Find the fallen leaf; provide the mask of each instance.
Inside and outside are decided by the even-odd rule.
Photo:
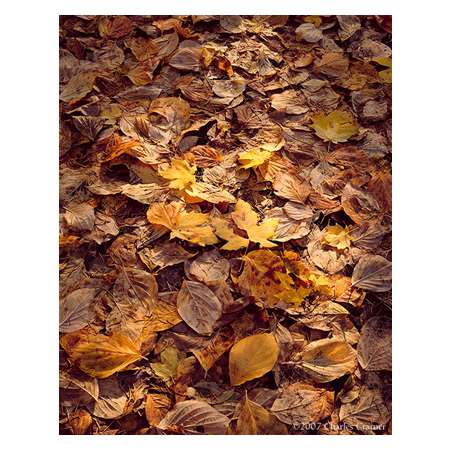
[[[352,276],[352,286],[367,290],[374,292],[385,292],[391,290],[392,286],[392,263],[381,256],[377,255],[369,255],[371,256],[362,257],[358,262],[354,269]]]
[[[61,339],[61,345],[78,367],[87,374],[93,377],[102,378],[106,378],[119,371],[123,370],[133,363],[143,358],[139,351],[138,347],[127,337],[119,333],[115,333],[110,336],[100,334],[80,335],[77,332],[64,335]]]
[[[177,368],[180,361],[180,356],[178,350],[174,347],[168,347],[162,351],[160,356],[161,362],[150,363],[151,368],[157,377],[161,378],[161,380],[167,384],[171,384],[174,380],[177,372]]]
[[[191,186],[195,181],[195,175],[196,169],[195,165],[191,167],[186,161],[174,159],[171,162],[169,166],[164,169],[161,169],[158,171],[159,175],[168,180],[171,180],[168,186],[174,189],[184,190]]]
[[[344,142],[357,133],[358,129],[354,122],[352,115],[348,112],[336,110],[327,115],[321,113],[311,117],[313,124],[309,126],[315,130],[317,135],[326,142],[330,141],[336,143]]]
[[[328,390],[312,386],[304,383],[296,382],[284,388],[281,397],[275,399],[270,411],[280,420],[289,425],[300,426],[312,423],[316,423],[330,416],[333,410],[334,398],[334,393]]]
[[[268,333],[249,336],[234,344],[230,352],[229,365],[230,383],[234,386],[240,385],[253,379],[258,378],[271,371],[277,361],[279,352],[278,345],[273,335]]]
[[[95,317],[93,301],[99,289],[89,288],[82,288],[74,291],[67,295],[60,304],[59,319],[59,331],[62,333],[68,333],[77,331],[89,324]]]
[[[201,283],[190,281],[184,281],[177,297],[177,305],[178,311],[183,320],[195,331],[200,334],[210,335],[213,331],[217,320],[221,317],[222,311],[222,306],[220,302],[211,290],[206,286]]]
[[[128,400],[126,394],[119,384],[118,377],[112,377],[110,378],[99,381],[99,397],[91,409],[91,411],[94,416],[106,419],[114,419],[119,417],[123,414]]]
[[[163,331],[171,328],[181,322],[182,322],[182,318],[179,316],[176,305],[173,305],[167,302],[160,300],[155,305],[146,321],[144,326],[148,331],[155,332]]]
[[[321,339],[312,342],[305,347],[302,352],[302,358],[301,367],[306,372],[315,380],[320,383],[326,383],[341,377],[346,374],[354,372],[357,366],[357,359],[355,350],[346,342],[335,339]]]
[[[324,230],[323,237],[327,244],[337,248],[341,250],[346,248],[350,248],[352,239],[350,233],[348,226],[342,227],[338,224],[332,226],[328,225]]]
[[[171,400],[166,396],[162,394],[147,394],[146,398],[145,407],[145,413],[148,423],[152,426],[156,427],[161,422],[162,418],[166,415],[169,410],[171,406]]]
[[[288,434],[286,426],[280,422],[273,414],[257,403],[250,401],[246,395],[245,400],[241,406],[240,413],[237,420],[236,429],[236,434],[241,435],[273,435]]]
[[[180,245],[175,242],[164,242],[164,243],[147,248],[144,249],[139,252],[139,256],[142,262],[152,271],[157,266],[163,268],[179,264],[188,260],[196,255],[196,253],[191,253],[187,251]]]
[[[159,203],[154,203],[148,211],[147,216],[150,223],[161,225],[172,231],[171,238],[177,237],[198,244],[202,246],[217,243],[218,240],[214,233],[212,228],[209,224],[209,215],[193,211],[187,212],[182,210],[182,205],[178,203],[173,202],[169,204]]]
[[[236,225],[241,229],[246,231],[250,241],[259,243],[261,247],[274,247],[277,245],[267,240],[272,237],[277,227],[278,221],[277,219],[267,219],[258,224],[257,223],[259,219],[257,214],[247,202],[239,199],[236,204],[235,209],[231,214],[231,217]]]
[[[173,409],[168,412],[158,425],[158,428],[162,430],[172,430],[178,432],[182,432],[186,434],[201,434],[203,429],[205,434],[210,434],[214,435],[221,434],[225,434],[230,420],[207,403],[203,401],[195,400],[189,400],[178,402]]]
[[[358,360],[362,368],[367,371],[392,370],[392,328],[391,319],[387,317],[371,317],[364,325],[361,330],[361,335],[357,346]]]

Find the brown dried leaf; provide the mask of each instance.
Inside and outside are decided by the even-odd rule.
[[[183,320],[195,331],[200,334],[210,335],[213,331],[217,321],[222,316],[222,305],[213,292],[206,286],[201,283],[185,280],[182,285],[177,297],[177,305],[178,311]]]

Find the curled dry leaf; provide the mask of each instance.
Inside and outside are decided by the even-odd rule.
[[[69,333],[79,330],[89,324],[95,317],[93,305],[93,302],[98,290],[93,288],[82,288],[74,291],[67,295],[62,301],[60,305],[59,318],[59,331],[62,333]]]
[[[219,412],[204,401],[191,400],[178,402],[173,409],[168,412],[166,416],[162,419],[158,425],[158,429],[185,433],[186,434],[200,434],[202,433],[215,435],[218,434],[225,434],[230,420],[226,416]]]
[[[392,263],[381,256],[378,255],[364,256],[360,259],[354,269],[352,277],[352,286],[367,290],[374,292],[385,292],[391,290],[392,286]]]
[[[195,331],[200,334],[210,335],[213,331],[216,323],[222,314],[222,305],[213,292],[208,287],[203,284],[198,282],[185,280],[182,285],[177,297],[177,305],[178,311],[183,320]]]
[[[279,352],[279,348],[275,338],[272,334],[264,333],[246,337],[235,344],[230,351],[229,364],[229,372],[231,385],[236,386],[244,383],[253,379],[258,378],[271,371],[277,361]]]
[[[142,358],[138,347],[127,336],[117,333],[108,336],[101,334],[81,334],[79,331],[74,333],[66,334],[61,338],[61,345],[78,367],[87,374],[93,377],[102,378],[106,378],[123,369]]]
[[[322,383],[330,382],[346,374],[353,373],[357,366],[357,359],[355,351],[347,342],[335,339],[322,339],[312,342],[305,347],[302,352],[302,360],[301,365],[302,369],[316,381]]]
[[[105,122],[105,118],[83,116],[79,116],[79,117],[72,118],[75,126],[82,135],[86,137],[92,141],[96,140],[95,139],[102,129]]]
[[[333,410],[334,396],[334,392],[302,383],[294,383],[284,388],[281,397],[275,399],[270,411],[280,420],[286,424],[299,426],[320,421],[330,416]]]
[[[387,317],[372,317],[362,326],[361,334],[357,349],[358,355],[358,360],[362,368],[367,371],[392,370],[392,326],[391,319]]]

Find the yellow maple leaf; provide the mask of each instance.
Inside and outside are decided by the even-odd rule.
[[[164,226],[171,231],[170,239],[177,237],[202,246],[217,243],[218,241],[210,224],[208,214],[200,213],[194,211],[188,212],[184,211],[179,203],[173,202],[168,204],[160,203],[156,203],[151,206],[147,212],[147,218],[150,223]]]
[[[249,240],[243,237],[236,234],[233,230],[229,222],[225,219],[219,217],[211,218],[211,222],[215,230],[216,235],[228,242],[220,248],[226,250],[236,250],[247,247],[249,243]]]
[[[239,162],[241,163],[241,167],[245,169],[251,168],[253,167],[257,167],[261,165],[269,159],[270,159],[273,154],[272,151],[256,149],[253,149],[239,153]]]
[[[196,165],[190,166],[186,161],[179,159],[175,159],[171,161],[169,166],[164,169],[159,169],[158,171],[159,175],[168,180],[170,180],[169,187],[174,189],[183,190],[189,187],[195,183]]]
[[[327,295],[332,295],[333,292],[332,287],[333,289],[333,285],[331,282],[327,277],[322,274],[316,275],[318,274],[311,273],[308,277],[308,278],[312,285],[313,290],[322,294]]]
[[[311,117],[313,124],[309,126],[313,128],[318,136],[325,141],[330,141],[334,143],[345,142],[352,136],[358,132],[358,127],[354,122],[352,115],[348,112],[336,110],[327,115],[320,113]]]
[[[312,292],[312,288],[306,288],[301,286],[298,288],[290,288],[274,296],[283,301],[294,305],[298,305],[303,302],[308,295]]]
[[[351,237],[349,233],[349,229],[348,226],[342,227],[338,224],[326,227],[323,234],[323,238],[328,245],[341,249],[350,248],[351,244]]]
[[[268,240],[273,236],[278,224],[278,219],[273,218],[264,220],[261,224],[257,224],[258,220],[258,214],[252,209],[251,205],[244,201],[239,199],[236,204],[235,210],[231,214],[232,219],[239,228],[247,232],[249,239],[253,242],[259,243],[261,247],[275,247],[276,245]]]

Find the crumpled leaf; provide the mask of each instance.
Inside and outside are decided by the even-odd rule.
[[[352,115],[348,112],[336,110],[326,115],[324,113],[320,113],[311,117],[313,124],[311,126],[319,137],[326,142],[330,141],[334,143],[346,142],[347,140],[358,132],[358,128],[354,122]]]
[[[274,336],[268,333],[263,333],[246,337],[235,344],[230,351],[229,366],[230,383],[234,386],[240,385],[253,379],[258,378],[271,371],[277,361],[279,352],[278,345]]]

